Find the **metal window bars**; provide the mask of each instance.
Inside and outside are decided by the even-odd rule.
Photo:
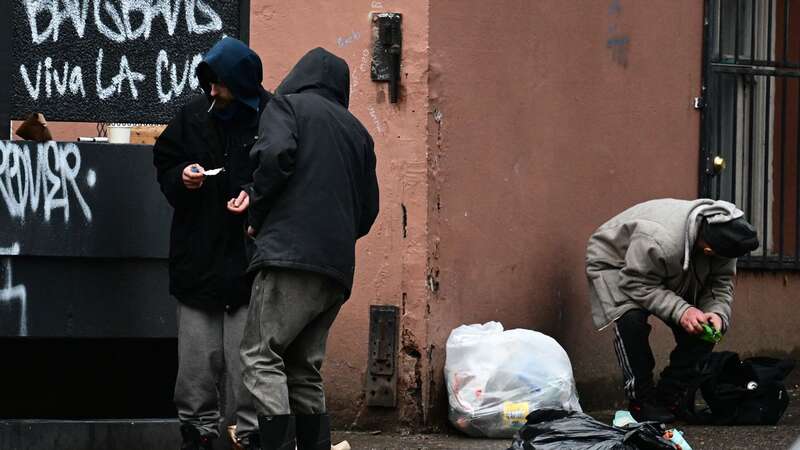
[[[703,84],[704,108],[702,112],[700,195],[732,201],[745,211],[746,217],[758,230],[761,247],[750,255],[739,260],[740,267],[781,270],[800,269],[800,134],[800,0],[705,0],[705,42],[703,52]],[[725,168],[712,162],[719,157],[727,163]]]

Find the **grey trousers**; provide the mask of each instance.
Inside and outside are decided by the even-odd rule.
[[[330,277],[310,272],[279,269],[267,269],[260,272],[254,281],[248,316],[241,347],[244,385],[252,395],[254,405],[258,414],[267,416],[290,414],[320,414],[326,412],[325,398],[320,370],[324,359],[328,333],[345,299],[345,289]]]
[[[222,308],[214,311],[194,308],[179,302],[177,311],[178,325],[178,347],[179,365],[174,394],[174,399],[180,423],[193,425],[204,435],[219,437],[219,426],[237,425],[237,437],[245,438],[251,433],[258,432],[257,418],[249,394],[242,383],[239,349],[248,309],[243,306],[229,313]]]

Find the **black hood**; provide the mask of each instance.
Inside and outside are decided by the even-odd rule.
[[[349,91],[350,85],[349,68],[346,62],[342,59],[322,48],[317,47],[302,57],[278,87],[276,93],[280,95],[292,94],[307,91],[313,91],[348,108],[349,104]]]
[[[217,79],[222,82],[240,102],[258,112],[260,99],[260,92],[263,75],[262,63],[258,55],[242,42],[233,38],[226,37],[212,47],[198,66],[195,72],[206,95],[210,95],[210,84]]]

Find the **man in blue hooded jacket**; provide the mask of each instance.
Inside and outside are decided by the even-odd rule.
[[[177,298],[179,362],[174,398],[178,412],[183,440],[182,449],[211,449],[213,439],[218,438],[221,415],[228,426],[236,425],[238,440],[248,448],[258,448],[256,415],[241,379],[241,367],[238,350],[246,317],[252,278],[245,273],[250,251],[245,233],[253,168],[247,155],[257,139],[259,120],[271,96],[262,86],[262,65],[259,57],[243,43],[233,38],[225,38],[212,47],[195,72],[206,95],[198,95],[180,109],[154,146],[154,163],[161,189],[174,210],[170,240],[170,293]]]

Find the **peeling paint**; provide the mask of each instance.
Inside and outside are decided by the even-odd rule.
[[[435,108],[434,107],[433,114],[433,118],[435,122],[441,125],[441,124],[443,120],[443,114],[439,109]]]
[[[431,292],[434,293],[438,292],[439,288],[439,269],[434,269],[432,268],[429,273],[427,280],[428,287]]]
[[[401,366],[404,370],[400,375],[400,379],[405,387],[399,395],[400,410],[400,419],[406,426],[419,427],[419,421],[424,417],[424,407],[422,397],[423,382],[421,364],[422,357],[416,343],[412,341],[404,344],[401,354],[402,361]]]

